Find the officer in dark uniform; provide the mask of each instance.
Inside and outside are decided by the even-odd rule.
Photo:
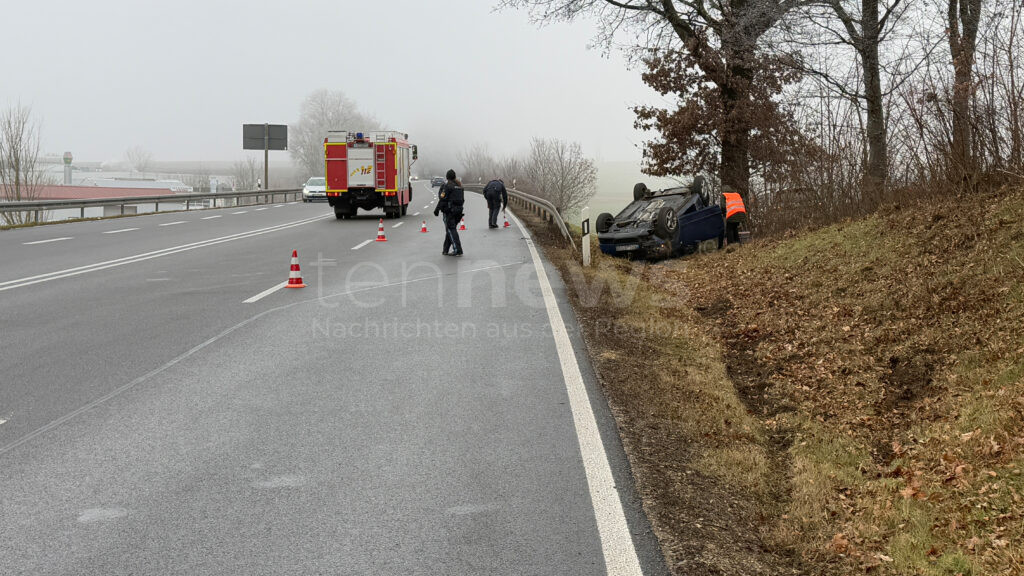
[[[502,180],[492,180],[483,188],[483,193],[488,205],[489,213],[489,220],[488,222],[489,228],[498,228],[497,219],[499,211],[507,207],[508,199],[507,191]]]
[[[446,231],[442,254],[447,256],[451,247],[454,251],[449,255],[458,256],[463,256],[463,251],[457,228],[460,221],[463,216],[464,198],[464,191],[457,179],[454,170],[449,169],[446,174],[447,181],[440,189],[438,193],[438,202],[434,210],[434,215],[443,214]]]

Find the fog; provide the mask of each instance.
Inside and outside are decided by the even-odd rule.
[[[588,48],[596,28],[585,22],[536,28],[522,11],[493,11],[496,0],[396,1],[301,0],[286,3],[263,1],[183,0],[158,4],[124,0],[100,0],[90,3],[59,0],[47,2],[8,2],[4,8],[5,29],[0,44],[6,57],[0,89],[0,105],[27,104],[41,123],[44,153],[74,152],[76,160],[109,161],[122,159],[126,149],[138,145],[152,151],[155,161],[240,159],[242,123],[290,123],[297,120],[300,101],[314,89],[341,90],[390,128],[405,131],[431,158],[483,142],[497,155],[523,150],[533,135],[580,141],[588,155],[600,161],[639,160],[643,136],[633,129],[632,105],[660,101],[658,95],[642,84],[638,70],[628,70],[621,55]]]

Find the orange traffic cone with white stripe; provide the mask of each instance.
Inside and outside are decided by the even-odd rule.
[[[288,288],[302,288],[306,287],[301,276],[301,273],[297,254],[297,250],[293,250],[291,261],[290,272],[288,282],[286,286]]]
[[[387,240],[385,236],[384,230],[383,219],[380,219],[379,224],[377,237],[375,242],[386,242]]]
[[[422,224],[420,232],[423,233],[427,233],[428,231],[425,220],[421,222],[423,223]]]
[[[503,211],[503,216],[504,222],[503,227],[506,228],[510,227],[510,224],[507,218],[507,216]]]
[[[465,224],[464,217],[463,217],[460,222],[460,225],[458,229],[460,231],[466,231],[467,229]]]

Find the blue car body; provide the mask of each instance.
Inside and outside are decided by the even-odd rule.
[[[716,247],[721,247],[725,238],[725,220],[720,206],[708,203],[706,195],[693,191],[688,187],[679,187],[652,193],[631,203],[613,217],[610,227],[604,231],[598,230],[599,245],[602,252],[609,255],[648,258],[661,258],[696,252],[704,242],[716,240]],[[670,224],[656,225],[660,214],[665,213],[665,208],[670,209],[678,221],[673,231]]]

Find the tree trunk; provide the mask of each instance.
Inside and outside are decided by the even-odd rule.
[[[878,0],[862,0],[862,29],[861,40],[858,50],[860,54],[864,80],[867,115],[868,160],[863,187],[864,204],[869,209],[875,209],[885,197],[885,189],[888,173],[887,136],[880,76],[879,48],[880,38]]]
[[[749,152],[751,123],[748,104],[753,73],[745,60],[746,55],[754,53],[752,46],[747,53],[743,48],[737,47],[732,49],[726,49],[726,63],[727,77],[725,83],[720,85],[723,114],[723,124],[720,131],[721,145],[721,162],[719,176],[723,187],[732,187],[746,202],[750,185],[750,157]]]
[[[970,120],[970,100],[972,92],[972,79],[975,56],[975,45],[978,26],[981,0],[949,0],[948,9],[949,42],[954,71],[954,82],[952,100],[952,114],[953,118],[950,166],[950,175],[957,186],[969,188],[976,172],[971,144],[972,140],[972,128]]]

